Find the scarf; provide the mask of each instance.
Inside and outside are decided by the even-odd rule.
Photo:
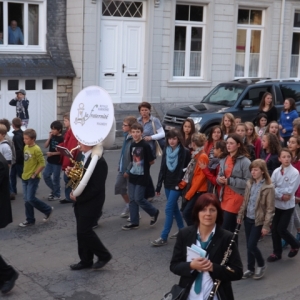
[[[182,180],[186,182],[187,183],[191,182],[194,171],[194,170],[196,166],[197,159],[195,159],[195,155],[196,157],[198,153],[202,151],[204,147],[199,147],[201,148],[198,148],[193,152],[191,160],[186,169],[184,176]]]
[[[178,154],[180,149],[180,145],[178,145],[175,150],[171,150],[173,149],[169,146],[167,146],[166,151],[166,162],[168,170],[172,172],[176,169],[178,162]]]

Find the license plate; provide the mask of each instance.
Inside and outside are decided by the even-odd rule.
[[[170,126],[166,125],[165,128],[167,130],[172,130],[176,128],[174,126]]]

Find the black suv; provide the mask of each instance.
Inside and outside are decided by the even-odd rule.
[[[165,115],[163,121],[163,126],[166,131],[176,128],[180,128],[184,120],[187,118],[193,119],[197,130],[207,134],[212,126],[220,124],[223,114],[227,113],[231,113],[235,116],[241,117],[242,122],[249,121],[254,122],[257,115],[260,102],[264,93],[269,91],[273,96],[273,100],[278,112],[278,117],[283,107],[284,98],[295,98],[298,114],[300,113],[300,80],[255,79],[251,79],[239,79],[217,85],[208,95],[206,95],[200,103],[196,103],[192,105],[170,109]]]

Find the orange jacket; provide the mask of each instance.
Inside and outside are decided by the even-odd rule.
[[[205,175],[201,168],[200,169],[199,163],[202,162],[207,165],[209,162],[208,156],[202,151],[195,156],[196,160],[196,164],[193,175],[190,189],[188,191],[185,195],[185,199],[190,200],[196,193],[197,192],[206,192],[207,190],[207,180]],[[182,188],[186,185],[186,183],[182,181],[179,186]]]

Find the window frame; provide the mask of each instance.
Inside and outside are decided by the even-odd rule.
[[[291,43],[290,60],[290,64],[289,77],[294,79],[298,79],[300,76],[300,44],[299,46],[298,63],[298,70],[295,78],[291,76],[292,66],[291,66],[293,62],[292,56],[293,56],[292,52],[293,42],[293,35],[296,33],[300,35],[300,27],[294,27],[294,21],[295,15],[296,13],[300,13],[300,7],[299,9],[295,9],[293,15],[292,30]]]
[[[252,31],[259,31],[261,32],[260,41],[260,50],[259,54],[260,54],[258,67],[258,71],[257,75],[253,78],[262,76],[262,72],[263,50],[264,33],[265,29],[266,9],[255,7],[246,7],[240,6],[237,10],[237,16],[238,18],[239,10],[257,10],[262,11],[262,20],[261,25],[249,24],[239,24],[237,18],[236,23],[236,35],[235,54],[234,77],[235,79],[242,78],[251,78],[249,75],[250,60],[251,36]],[[237,34],[238,30],[246,30],[246,34],[245,55],[244,72],[244,76],[236,76],[235,73],[236,72],[235,67],[237,61],[236,59],[236,55],[238,52],[236,51],[237,43]]]
[[[207,17],[207,5],[200,3],[192,3],[176,2],[175,8],[175,12],[177,5],[196,6],[201,6],[203,9],[203,18],[202,22],[194,21],[188,21],[176,20],[176,17],[174,13],[173,33],[172,54],[171,75],[172,81],[178,81],[182,82],[187,81],[189,82],[194,81],[204,81],[204,65],[205,45],[206,39]],[[200,71],[200,76],[192,76],[188,75],[182,76],[174,76],[174,64],[175,42],[175,27],[181,27],[186,27],[185,60],[185,74],[190,74],[190,67],[191,45],[191,33],[192,27],[202,28],[201,66]]]
[[[0,46],[0,52],[3,53],[46,53],[46,45],[47,23],[47,0],[0,0],[3,4],[3,32],[7,33],[3,35],[3,45]],[[24,45],[14,45],[8,44],[8,29],[9,24],[8,15],[8,3],[20,4],[24,4],[24,22],[23,20],[24,26],[23,30],[24,40]],[[39,5],[39,17],[38,21],[39,31],[38,35],[39,43],[38,45],[28,45],[28,26],[29,28],[28,19],[28,9],[29,5]]]

